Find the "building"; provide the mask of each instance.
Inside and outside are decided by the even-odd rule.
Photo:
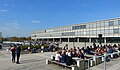
[[[86,47],[87,43],[98,43],[99,41],[98,34],[102,34],[102,42],[103,44],[110,43],[120,43],[120,18],[115,18],[113,19],[109,19],[105,20],[97,21],[90,22],[77,24],[65,26],[52,28],[42,30],[34,31],[32,33],[32,39],[37,40],[53,41],[60,41],[64,43],[64,42],[67,43],[71,43],[74,47],[75,42],[76,44],[81,43],[85,44]]]
[[[0,32],[0,42],[2,42],[2,32]]]

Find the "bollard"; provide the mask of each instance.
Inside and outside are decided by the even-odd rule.
[[[95,64],[93,60],[90,60],[90,66],[94,66]]]
[[[90,60],[88,58],[88,70],[90,70]]]
[[[46,60],[46,64],[49,64],[49,60],[47,58]]]
[[[51,60],[54,60],[54,55],[51,55]]]
[[[93,61],[95,62],[95,66],[97,64],[96,57],[97,56],[93,56]]]
[[[104,70],[106,70],[106,59],[107,53],[105,53],[104,56]]]
[[[102,57],[102,61],[104,61],[104,57]]]
[[[77,61],[77,66],[80,67],[80,61]]]

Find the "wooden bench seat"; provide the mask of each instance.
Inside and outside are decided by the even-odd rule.
[[[69,66],[64,63],[60,63],[53,60],[50,61],[49,59],[50,64],[51,63],[56,64],[65,68],[66,66],[66,68],[70,68],[71,69],[73,65],[71,65]]]

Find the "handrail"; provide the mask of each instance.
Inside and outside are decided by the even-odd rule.
[[[106,70],[106,59],[105,61],[106,57],[107,56],[116,54],[120,54],[120,51],[116,52],[110,53],[104,53],[104,55],[98,56],[95,55],[95,58],[104,57],[104,61],[105,59],[104,64],[104,70]],[[94,56],[91,58],[87,59],[88,61],[88,70],[90,70],[90,68],[89,61],[93,59],[94,57]]]
[[[106,57],[107,56],[110,55],[114,54],[112,55],[116,54],[120,54],[120,50],[119,52],[107,53],[106,52]],[[105,55],[102,55],[98,56],[94,55],[93,57],[86,60],[90,60],[93,59],[94,56],[97,58],[102,57],[104,57]]]

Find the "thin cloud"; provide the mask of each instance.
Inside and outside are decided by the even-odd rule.
[[[38,20],[32,20],[32,23],[40,23],[40,21]]]
[[[1,30],[3,34],[6,35],[13,35],[13,36],[18,33],[19,33],[20,29],[20,25],[17,21],[13,21],[15,22],[6,23],[2,26],[0,26],[0,32]]]
[[[7,4],[7,3],[2,6],[6,7],[15,7],[15,4]]]
[[[9,10],[2,9],[4,10],[0,10],[0,12],[7,12]]]
[[[15,5],[12,1],[4,0],[3,3],[1,3],[2,6],[7,7],[14,7]]]

